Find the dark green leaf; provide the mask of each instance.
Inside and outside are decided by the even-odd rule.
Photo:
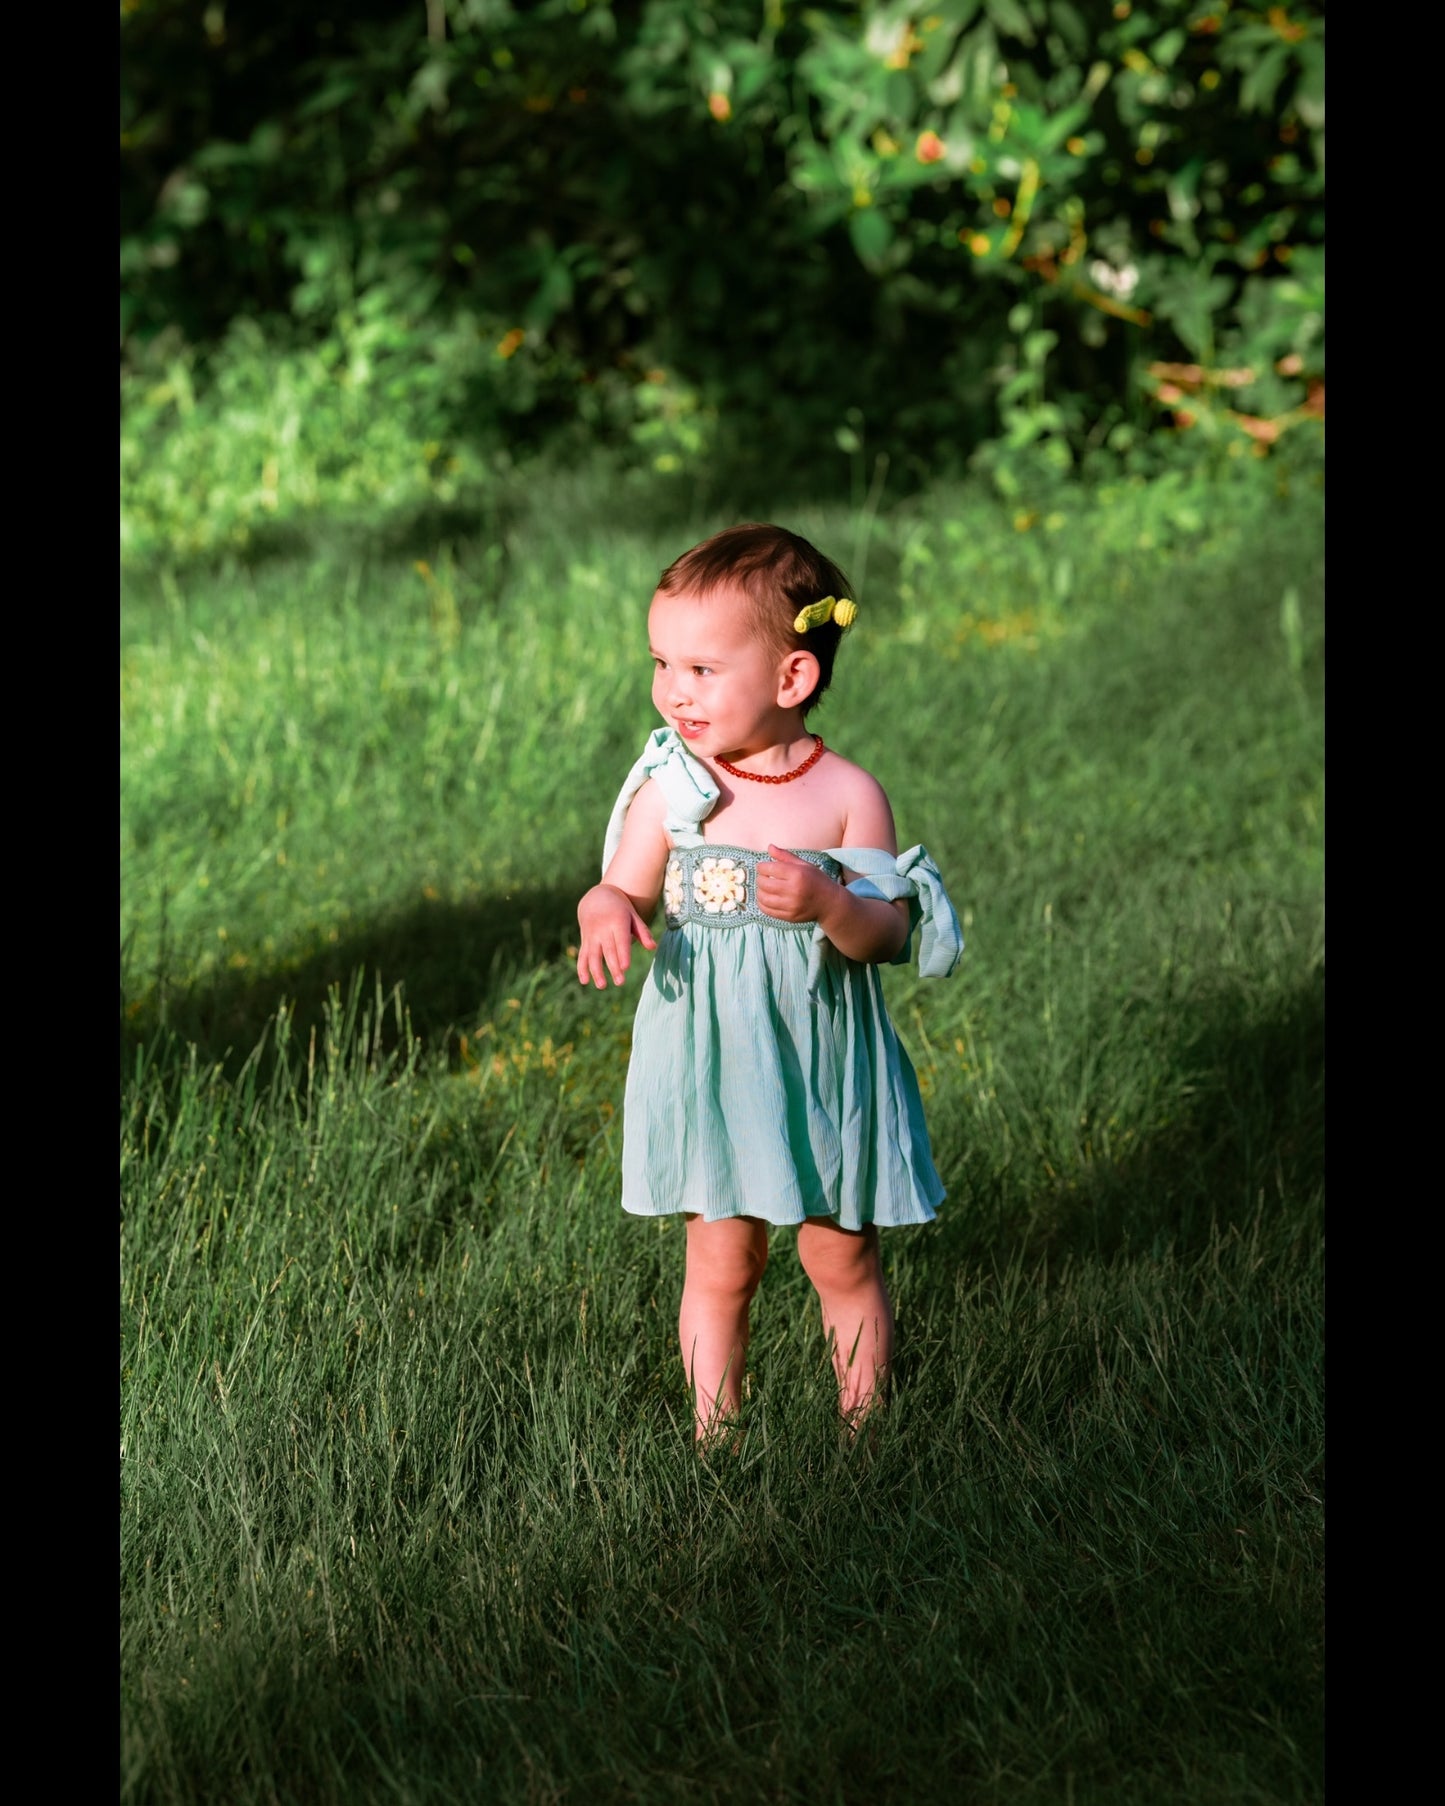
[[[865,264],[873,263],[887,251],[893,239],[893,230],[887,215],[875,206],[855,210],[849,218],[850,236],[856,251]]]

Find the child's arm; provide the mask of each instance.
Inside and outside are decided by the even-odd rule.
[[[817,922],[835,948],[847,958],[864,963],[886,963],[899,953],[909,933],[909,908],[906,898],[893,902],[859,897],[811,864],[774,845],[768,845],[768,862],[757,867],[757,893],[759,905],[770,915],[789,922]]]
[[[768,914],[793,922],[816,921],[834,947],[847,958],[864,963],[885,963],[895,958],[908,938],[910,919],[907,899],[890,902],[860,897],[837,883],[812,864],[770,844],[768,863],[757,868],[758,903]],[[844,809],[845,827],[840,846],[874,847],[897,855],[897,839],[891,808],[883,788],[864,771],[851,766]]]
[[[620,986],[629,966],[633,939],[652,951],[657,945],[648,925],[659,898],[668,845],[662,824],[666,804],[657,784],[649,781],[640,789],[629,807],[620,844],[600,882],[585,893],[578,906],[579,930],[578,973],[580,982],[604,988],[607,977]]]

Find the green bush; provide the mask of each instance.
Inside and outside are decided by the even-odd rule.
[[[316,514],[401,518],[429,508],[478,505],[496,476],[497,464],[459,427],[455,414],[428,378],[451,367],[463,377],[473,356],[465,321],[453,321],[438,341],[438,360],[428,365],[375,353],[362,332],[346,343],[333,336],[315,347],[282,349],[267,341],[255,323],[239,319],[205,359],[173,339],[160,339],[125,383],[121,444],[121,550],[126,563],[237,551]]]
[[[168,326],[210,343],[240,314],[287,316],[310,340],[381,341],[420,369],[436,341],[448,415],[472,435],[536,441],[571,425],[630,445],[664,469],[709,455],[833,458],[889,447],[922,478],[992,442],[995,470],[1060,468],[1161,426],[1213,426],[1267,443],[1323,405],[1323,12],[1317,4],[1257,8],[1197,0],[1069,4],[1067,0],[895,0],[887,5],[595,0],[434,0],[426,9],[377,0],[336,15],[257,5],[242,19],[154,0],[123,15],[123,344],[130,352]]]

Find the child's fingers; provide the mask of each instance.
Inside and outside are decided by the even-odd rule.
[[[582,934],[577,963],[579,982],[604,988],[609,978],[614,985],[621,985],[630,966],[632,941],[637,940],[651,952],[658,947],[648,924],[626,900],[614,894],[597,904],[590,893],[579,908],[579,924]]]
[[[767,877],[765,867],[760,864],[758,868],[757,891],[758,902],[765,912],[781,919],[794,920],[813,919],[812,895],[807,881],[791,871]]]
[[[584,985],[591,983],[600,989],[605,987],[609,975],[614,984],[621,984],[628,962],[626,953],[619,959],[613,941],[585,943],[579,953],[578,962],[579,980]]]
[[[769,843],[767,850],[768,859],[781,863],[797,866],[807,865],[811,862],[800,859],[795,855],[787,850]]]
[[[757,884],[760,892],[793,893],[804,891],[813,881],[817,870],[808,862],[789,858],[786,863],[781,860],[760,861],[756,869]]]

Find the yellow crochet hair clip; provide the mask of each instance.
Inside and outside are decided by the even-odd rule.
[[[832,619],[842,629],[847,629],[857,617],[857,605],[848,598],[838,599],[828,596],[802,609],[795,618],[793,625],[795,632],[804,634]]]

